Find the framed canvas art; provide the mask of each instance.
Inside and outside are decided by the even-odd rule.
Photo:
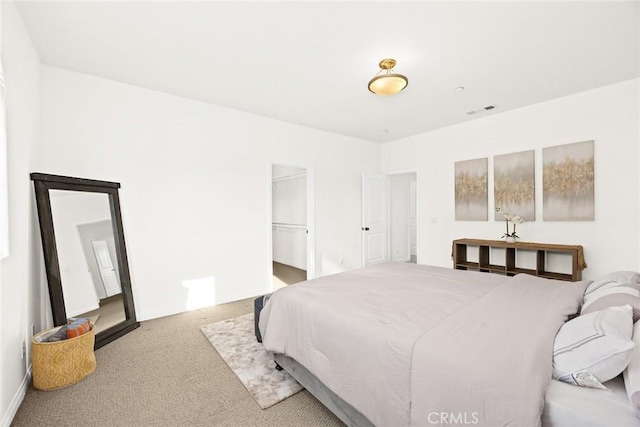
[[[455,162],[455,220],[482,221],[488,221],[488,190],[487,167],[488,159],[486,158],[477,159]]]
[[[535,221],[535,183],[534,150],[527,151],[494,156],[494,203],[496,208],[500,207],[503,210],[512,214],[518,215],[526,221]],[[503,216],[499,213],[495,213],[495,220],[504,220]]]
[[[594,141],[581,142],[546,148],[543,149],[543,220],[548,221],[593,221],[595,216],[594,197]]]

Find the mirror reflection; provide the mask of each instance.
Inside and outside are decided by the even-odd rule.
[[[57,249],[64,300],[67,317],[86,317],[91,318],[98,333],[126,320],[114,233],[114,227],[108,194],[65,190],[50,190],[51,209]]]

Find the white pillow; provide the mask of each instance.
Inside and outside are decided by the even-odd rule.
[[[619,307],[613,307],[579,316],[564,324],[560,329],[555,339],[553,359],[553,378],[572,384],[577,384],[573,375],[582,372],[590,373],[603,383],[619,375],[627,366],[632,356],[635,345],[631,339],[633,327],[631,306],[626,305]]]
[[[640,273],[633,271],[614,271],[603,276],[592,282],[585,291],[585,295],[588,295],[595,291],[608,286],[622,284],[636,289],[640,289]]]
[[[581,314],[602,310],[609,307],[620,306],[628,304],[633,307],[633,322],[640,320],[640,273],[629,271],[616,271],[608,274],[591,283],[585,292]]]
[[[629,364],[623,373],[624,381],[628,397],[637,416],[640,417],[640,320],[634,324],[633,333],[633,339],[635,346],[631,360]]]

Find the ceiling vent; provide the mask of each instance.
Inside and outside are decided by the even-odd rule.
[[[479,109],[473,110],[466,112],[467,115],[473,115],[478,113],[482,113],[488,111],[490,111],[496,108],[494,105],[490,105]]]

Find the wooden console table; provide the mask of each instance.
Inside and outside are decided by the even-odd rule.
[[[584,259],[583,247],[579,245],[566,245],[522,242],[524,243],[508,243],[503,241],[474,239],[458,239],[453,241],[452,256],[454,269],[471,270],[509,275],[524,273],[546,278],[571,281],[579,281],[582,277],[582,270],[588,267]],[[552,272],[546,270],[546,257],[547,253],[563,253],[572,256],[572,274]],[[529,269],[516,267],[517,252],[521,250],[531,252],[536,251],[536,269]],[[504,262],[498,263],[490,259],[490,248],[505,248],[505,255]],[[467,246],[478,247],[478,262],[469,262],[467,258]]]

